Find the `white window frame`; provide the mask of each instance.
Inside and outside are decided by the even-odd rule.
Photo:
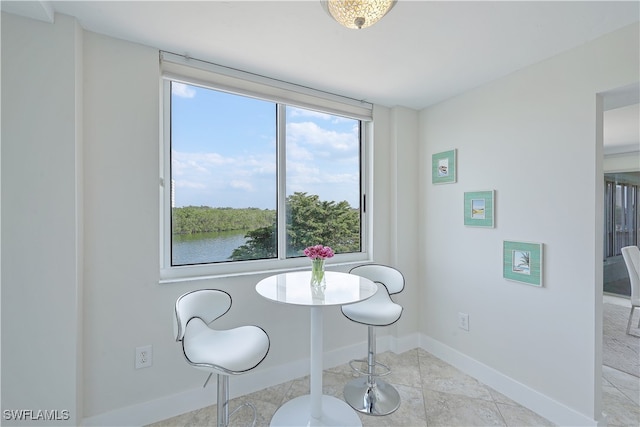
[[[366,262],[372,260],[372,178],[372,158],[370,154],[372,145],[372,105],[364,102],[338,96],[197,60],[161,51],[160,118],[161,124],[160,155],[160,283],[166,283],[222,277],[309,268],[309,261],[304,257],[287,259],[284,246],[285,215],[278,215],[278,258],[179,266],[171,266],[171,249],[170,120],[171,93],[170,82],[175,81],[262,99],[272,102],[319,111],[361,120],[360,166],[361,194],[361,252],[336,255],[327,261],[327,266]],[[285,195],[286,158],[284,150],[278,149],[278,194]],[[280,213],[285,212],[285,196],[279,196],[277,209]]]

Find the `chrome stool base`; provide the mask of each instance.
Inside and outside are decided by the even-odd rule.
[[[370,384],[366,376],[352,380],[345,385],[344,392],[345,401],[358,412],[370,415],[379,416],[387,415],[397,410],[400,405],[400,397],[398,391],[388,383],[377,379],[374,384]]]
[[[230,419],[233,415],[244,407],[248,407],[252,409],[253,413],[253,419],[250,425],[251,427],[255,426],[257,418],[257,409],[252,403],[248,402],[240,404],[237,408],[230,412],[229,411],[229,376],[227,375],[217,374],[218,385],[217,386],[217,427],[228,427],[229,425]],[[210,373],[202,388],[206,387],[206,386],[213,373]]]

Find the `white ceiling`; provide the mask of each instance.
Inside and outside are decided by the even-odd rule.
[[[604,125],[603,134],[605,154],[614,154],[640,151],[640,104],[636,104],[610,110],[604,112]]]
[[[323,10],[319,0],[277,1],[72,1],[2,2],[2,10],[48,21],[54,12],[75,16],[85,29],[250,72],[390,107],[397,106],[421,109],[474,88],[640,20],[640,1],[529,1],[454,1],[402,0],[377,24],[364,30],[350,30],[340,26]]]

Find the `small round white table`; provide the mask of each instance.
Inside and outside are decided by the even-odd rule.
[[[277,410],[271,421],[271,426],[362,426],[356,411],[345,402],[332,396],[322,394],[323,317],[322,307],[326,306],[351,304],[367,299],[374,295],[378,289],[375,283],[365,278],[355,275],[337,272],[325,272],[326,288],[321,292],[314,290],[310,285],[311,271],[278,274],[265,278],[256,285],[256,290],[261,296],[279,303],[309,306],[311,311],[310,332],[310,394],[298,397],[287,402]]]

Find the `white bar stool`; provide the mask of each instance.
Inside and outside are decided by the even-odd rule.
[[[344,389],[345,401],[357,411],[365,414],[378,416],[387,415],[397,410],[400,404],[400,397],[398,391],[390,384],[377,378],[381,376],[388,375],[391,371],[389,367],[375,360],[376,346],[375,327],[393,324],[400,318],[403,308],[390,299],[390,295],[396,294],[402,291],[404,287],[404,278],[398,270],[388,266],[373,264],[366,264],[354,268],[349,272],[376,282],[379,289],[374,296],[362,302],[342,306],[342,312],[348,319],[368,326],[368,354],[366,360],[353,360],[349,362],[351,367],[357,372],[364,375],[347,383]],[[367,363],[366,373],[354,366],[354,362]],[[383,367],[383,372],[376,372],[376,366]]]
[[[628,246],[621,248],[621,250],[628,272],[630,281],[631,293],[630,301],[631,303],[631,311],[630,311],[626,333],[629,335],[637,336],[629,332],[633,317],[634,310],[640,307],[640,249],[636,246]],[[638,324],[638,328],[640,328],[640,318]]]
[[[243,406],[250,406],[254,413],[253,425],[257,416],[255,407],[247,402],[229,414],[228,410],[229,396],[229,376],[243,374],[258,366],[264,359],[269,351],[270,341],[265,331],[257,326],[243,326],[227,330],[216,330],[209,327],[211,323],[229,311],[232,301],[229,294],[220,290],[204,289],[186,293],[178,298],[175,305],[174,330],[176,341],[182,343],[183,354],[187,362],[193,367],[209,372],[204,388],[213,374],[217,374],[217,427],[228,427],[229,417]]]

